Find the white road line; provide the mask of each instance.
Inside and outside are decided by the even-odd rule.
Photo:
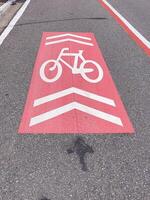
[[[17,0],[8,0],[7,2],[3,4],[0,8],[0,18],[1,16],[2,15],[3,15],[7,9],[11,6],[12,3],[16,1]]]
[[[146,46],[150,49],[150,42],[139,32],[125,19],[122,15],[109,4],[106,0],[103,0],[101,1],[109,7],[109,9],[111,9],[114,14],[117,15],[118,19],[119,17],[120,19],[128,28],[129,29],[134,33],[134,36],[135,34],[137,38],[138,37],[144,44]]]
[[[87,91],[83,90],[73,87],[66,89],[50,95],[37,99],[34,102],[34,107],[38,106],[51,101],[58,99],[62,97],[64,97],[71,94],[75,94],[74,93],[88,98],[94,100],[99,101],[97,102],[106,103],[104,104],[110,105],[114,107],[116,106],[114,100],[101,96],[95,94]]]
[[[41,123],[45,121],[56,117],[60,115],[73,110],[76,109],[80,111],[84,112],[88,114],[104,120],[120,126],[123,126],[121,119],[119,117],[100,111],[95,109],[88,106],[86,106],[77,102],[73,102],[58,108],[44,113],[39,115],[32,118],[31,118],[29,126],[32,126]]]
[[[8,25],[5,30],[4,30],[0,36],[0,47],[4,41],[14,27],[17,22],[23,14],[31,0],[26,0],[25,2],[13,18]]]
[[[47,42],[44,44],[49,45],[56,44],[66,42],[68,41],[77,43],[82,44],[89,46],[95,46],[91,43],[89,43],[78,40],[72,39],[61,39],[63,40],[58,40],[50,42]]]
[[[85,37],[74,34],[66,33],[68,34],[63,34],[55,36],[48,36],[46,39],[46,40],[58,38],[68,36],[70,36],[78,38],[87,40],[91,40],[91,38],[87,37]]]

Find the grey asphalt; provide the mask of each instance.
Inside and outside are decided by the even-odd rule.
[[[39,200],[44,196],[51,200],[150,200],[150,194],[150,108],[150,59],[135,43],[114,20],[101,6],[96,0],[36,0],[32,0],[24,14],[0,48],[0,109],[1,113],[0,120],[0,200]],[[33,67],[43,31],[56,32],[94,32],[115,83],[136,131],[134,135],[83,135],[84,140],[94,148],[94,154],[87,154],[86,161],[89,170],[86,172],[82,171],[77,155],[73,154],[68,155],[66,151],[77,135],[18,135],[17,131],[22,114],[32,74]]]
[[[149,0],[135,0],[137,1],[131,0],[118,0],[120,1],[114,0],[108,0],[109,3],[122,15],[138,30],[141,34],[149,40],[150,40],[150,18],[149,20],[150,12],[150,4]]]

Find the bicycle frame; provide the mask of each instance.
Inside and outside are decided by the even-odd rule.
[[[69,48],[63,48],[60,53],[57,59],[57,62],[61,62],[60,61],[67,66],[67,67],[71,69],[73,74],[77,74],[80,73],[80,68],[78,68],[78,61],[79,57],[82,61],[86,61],[85,60],[82,54],[83,52],[83,50],[79,50],[79,52],[77,53],[64,53],[65,50],[69,50]],[[68,56],[69,57],[73,56],[74,58],[74,62],[73,67],[61,58],[64,56]]]
[[[96,62],[92,60],[86,60],[83,56],[83,50],[79,50],[78,53],[72,53],[64,52],[67,50],[68,52],[69,48],[63,48],[60,52],[57,59],[56,60],[52,59],[51,60],[47,60],[41,65],[40,72],[41,79],[49,83],[54,82],[59,79],[62,73],[63,67],[61,64],[61,62],[69,68],[72,72],[72,74],[79,74],[87,81],[91,83],[96,83],[100,81],[103,77],[103,71],[100,65]],[[56,68],[57,70],[57,74],[52,78],[48,78],[45,73],[45,69],[50,63],[54,63],[54,65],[53,66],[49,66],[49,71],[54,71]],[[97,78],[93,79],[89,77],[88,77],[87,73],[93,72],[94,71],[93,66],[98,70],[98,73]],[[62,58],[63,56],[72,57],[74,57],[74,61],[73,66],[67,62]],[[78,65],[79,58],[80,58],[82,62],[81,62],[79,66]]]

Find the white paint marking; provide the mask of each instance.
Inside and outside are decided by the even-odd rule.
[[[7,2],[3,4],[0,8],[0,18],[1,16],[2,15],[3,15],[7,9],[11,6],[12,3],[16,1],[17,0],[8,0]]]
[[[46,39],[46,40],[58,38],[67,36],[71,36],[77,38],[88,40],[91,40],[91,38],[87,37],[80,36],[78,35],[67,33],[68,34],[64,34],[53,36],[48,36]]]
[[[32,126],[40,123],[45,121],[56,117],[60,115],[73,110],[76,109],[80,111],[84,112],[90,115],[92,115],[96,117],[112,123],[121,126],[123,126],[122,122],[120,118],[110,114],[100,111],[99,111],[95,109],[84,105],[77,102],[73,102],[58,108],[44,113],[34,117],[30,119],[30,125],[28,126]]]
[[[146,46],[150,49],[150,42],[140,33],[125,19],[122,15],[109,4],[106,0],[102,0],[112,11],[115,15],[117,15],[126,26],[137,36],[135,37],[138,37],[144,44]]]
[[[66,89],[62,91],[49,95],[35,100],[34,103],[34,107],[38,106],[51,101],[58,99],[62,97],[64,97],[71,94],[75,94],[74,93],[88,98],[94,100],[95,100],[102,103],[113,106],[114,107],[116,106],[114,100],[101,96],[88,92],[84,90],[83,90],[73,87]]]
[[[69,48],[62,48],[56,60],[47,60],[41,65],[39,73],[41,78],[44,82],[51,83],[56,81],[60,78],[62,74],[63,68],[61,64],[62,63],[71,70],[73,75],[80,74],[84,80],[85,80],[91,83],[97,83],[102,80],[103,76],[103,70],[101,66],[96,62],[93,60],[86,60],[83,55],[84,50],[79,50],[78,53],[72,53],[68,52],[69,50]],[[85,74],[94,71],[94,69],[90,68],[85,68],[86,63],[87,64],[91,64],[96,67],[97,71],[98,69],[98,74],[96,78],[94,79],[90,78]],[[57,74],[52,78],[48,78],[46,74],[45,73],[45,68],[51,63],[53,63],[53,67],[50,67],[49,70],[52,71],[57,68]],[[74,63],[73,65],[69,63],[68,63],[61,57],[65,57],[64,56],[70,57],[74,57]],[[79,66],[79,59],[82,60],[82,61]]]
[[[45,45],[50,45],[60,43],[67,42],[68,41],[77,43],[86,45],[91,46],[95,46],[91,43],[89,43],[78,40],[72,39],[61,39],[63,40],[58,40],[50,42],[46,42]]]
[[[23,5],[16,14],[10,22],[6,28],[2,33],[0,36],[0,44],[1,46],[3,42],[9,34],[14,27],[17,22],[23,14],[31,0],[26,0],[24,4]]]

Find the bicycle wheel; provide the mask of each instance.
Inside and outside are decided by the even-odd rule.
[[[47,60],[49,61],[45,61],[41,66],[40,71],[40,76],[42,80],[48,83],[54,82],[59,79],[62,73],[62,67],[60,63],[56,60]],[[52,73],[51,74],[50,72],[54,72],[54,70],[57,70],[56,74],[53,76],[55,77],[51,76],[53,77],[49,77],[47,76],[49,75],[47,74],[51,75]],[[46,69],[47,67],[49,71],[49,74],[46,73]]]
[[[92,60],[86,60],[82,62],[80,67],[81,71],[81,76],[87,81],[91,83],[96,83],[102,80],[103,76],[103,70],[101,66],[96,62]],[[98,74],[96,78],[95,77],[93,78],[90,77],[90,73],[92,73],[87,71],[86,73],[86,69],[90,69],[95,72],[96,72],[95,70],[99,71],[98,72]],[[88,68],[85,68],[86,64]]]

